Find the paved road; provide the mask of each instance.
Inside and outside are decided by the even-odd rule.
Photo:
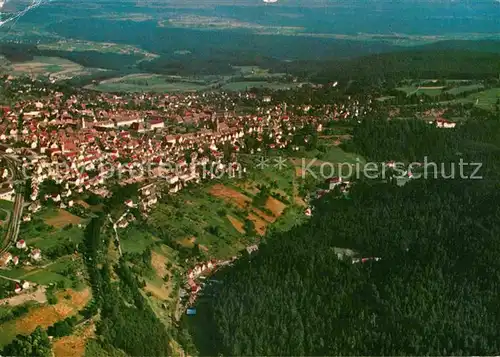
[[[117,243],[118,247],[119,255],[122,256],[123,256],[121,247],[121,243],[119,237],[117,229],[117,222],[118,222],[129,213],[129,210],[128,210],[115,222],[114,223],[113,221],[110,214],[108,214],[108,218],[110,222],[115,233],[115,239]]]
[[[11,281],[18,283],[22,282],[20,281],[22,280],[12,278],[2,275],[0,275],[0,279],[3,279]]]

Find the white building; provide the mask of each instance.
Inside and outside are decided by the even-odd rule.
[[[19,240],[16,244],[16,248],[19,249],[26,249],[27,247],[25,240],[21,240],[23,239]]]

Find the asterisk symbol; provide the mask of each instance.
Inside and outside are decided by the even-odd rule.
[[[288,161],[284,158],[283,158],[280,156],[274,160],[276,164],[273,166],[279,170],[285,169],[287,167],[286,162]]]
[[[257,162],[256,167],[263,170],[269,166],[269,159],[268,159],[264,157],[260,157]]]

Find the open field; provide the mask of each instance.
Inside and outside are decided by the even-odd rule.
[[[152,251],[152,265],[158,277],[162,278],[169,273],[167,268],[166,265],[168,261],[167,257],[160,253],[155,251]]]
[[[445,92],[453,95],[457,95],[463,93],[474,91],[484,88],[484,85],[482,84],[472,84],[468,85],[465,85],[452,88]]]
[[[282,202],[273,197],[269,197],[265,205],[265,208],[269,209],[273,214],[276,218],[277,217],[281,216],[283,212],[286,207],[286,205]]]
[[[243,209],[248,208],[251,202],[251,198],[233,189],[228,187],[221,184],[215,184],[210,189],[210,193],[215,196],[221,198],[230,202],[234,204]]]
[[[2,270],[1,274],[13,279],[26,280],[47,286],[51,284],[63,283],[67,286],[80,285],[82,284],[82,279],[77,277],[76,274],[83,269],[80,259],[75,256],[65,256],[39,267],[34,266],[26,267],[18,267],[8,270]],[[68,271],[74,272],[74,274],[68,275]]]
[[[178,243],[182,246],[186,248],[192,248],[195,246],[196,238],[196,237],[192,236],[194,237],[187,237],[183,239],[179,240],[178,239]]]
[[[13,202],[5,200],[0,200],[0,208],[4,209],[5,210],[12,211],[13,207]]]
[[[80,224],[82,220],[80,217],[76,216],[65,210],[61,209],[56,209],[55,212],[50,212],[52,213],[45,216],[45,223],[49,225],[53,226],[57,228],[62,228],[69,224],[73,224],[75,225]]]
[[[144,232],[134,227],[129,227],[125,229],[119,229],[118,232],[120,239],[122,250],[125,254],[127,252],[134,253],[141,253],[154,243],[157,239],[148,232]]]
[[[55,79],[68,79],[76,76],[94,73],[103,70],[97,69],[93,69],[84,67],[74,62],[64,59],[56,57],[39,57],[37,56],[31,61],[16,63],[7,62],[6,67],[13,76],[34,75],[49,76]]]
[[[144,288],[145,291],[149,292],[157,298],[161,300],[168,300],[169,298],[169,290],[167,289],[163,286],[157,286],[160,284],[156,283],[157,284],[148,281],[147,283],[146,281],[146,285]]]
[[[252,206],[252,199],[240,192],[228,186],[220,184],[217,184],[211,187],[210,192],[213,195],[239,207],[240,208],[249,211],[248,216],[246,218],[254,222],[257,231],[260,235],[264,235],[266,228],[269,223],[274,223],[281,215],[286,207],[286,205],[273,197],[269,197],[266,202],[264,207],[272,213],[272,215],[265,212],[261,209]],[[232,224],[237,226],[237,222],[233,223]]]
[[[266,232],[267,224],[267,222],[265,221],[260,217],[253,213],[249,213],[247,218],[254,223],[255,229],[255,230],[259,235],[264,236]]]
[[[152,251],[151,262],[154,274],[147,274],[145,281],[146,285],[143,289],[148,297],[148,302],[155,313],[166,326],[172,325],[172,317],[171,313],[176,310],[176,306],[178,303],[178,298],[177,289],[179,288],[178,281],[177,282],[173,273],[179,269],[177,264],[178,260],[178,252],[167,245],[161,244],[154,247]]]
[[[145,290],[149,292],[162,301],[169,300],[169,296],[172,290],[172,273],[167,267],[167,263],[170,263],[173,267],[174,261],[173,252],[171,248],[162,244],[161,246],[155,248],[151,253],[151,264],[156,275],[150,279],[147,278]],[[166,283],[164,279],[166,277],[169,279]]]
[[[465,98],[459,99],[455,102],[462,103],[472,103],[476,106],[480,108],[485,110],[494,111],[497,101],[500,100],[500,88],[493,88],[487,90],[476,93],[472,93]]]
[[[161,90],[177,90],[181,91],[186,90],[200,90],[206,88],[207,86],[204,80],[195,79],[173,76],[145,73],[136,73],[120,77],[112,78],[101,81],[96,86],[89,86],[95,89],[101,89],[116,88],[125,91],[142,91],[146,90],[150,91]]]
[[[57,304],[53,305],[42,305],[31,308],[29,312],[18,319],[0,325],[0,346],[8,344],[18,334],[27,335],[31,333],[39,326],[46,328],[52,325],[56,322],[77,314],[79,310],[83,309],[90,300],[91,297],[90,288],[87,288],[81,291],[76,291],[69,289],[57,292],[56,296],[58,300]]]
[[[221,88],[222,90],[233,91],[243,91],[247,89],[254,88],[266,88],[274,90],[283,90],[298,87],[303,83],[279,83],[259,81],[246,81],[244,82],[231,82],[224,84]]]
[[[218,258],[226,258],[234,255],[246,246],[253,238],[242,234],[244,220],[248,217],[244,209],[228,200],[216,197],[210,193],[211,189],[207,187],[201,187],[182,191],[175,195],[168,198],[170,202],[167,204],[161,203],[156,206],[147,222],[154,228],[167,232],[169,237],[185,249],[193,249],[196,243],[208,256]],[[250,196],[243,199],[251,203]],[[235,218],[230,220],[228,216]],[[241,193],[241,198],[245,197]]]
[[[62,40],[59,40],[52,43],[40,44],[37,47],[41,50],[77,51],[95,51],[103,53],[112,53],[128,55],[141,55],[148,59],[158,58],[158,55],[141,49],[137,47],[130,45],[107,42],[103,42],[85,41],[73,39],[66,39]]]
[[[288,159],[295,169],[295,177],[302,177],[311,173],[308,170],[308,169],[314,172],[318,172],[323,165],[323,171],[325,175],[339,175],[342,170],[342,175],[348,175],[352,167],[358,163],[362,166],[365,162],[365,159],[355,154],[346,152],[334,145],[330,145],[325,153],[320,152],[316,150],[308,152],[299,152],[296,157]],[[302,153],[302,157],[298,156]]]
[[[203,84],[184,81],[169,82],[167,76],[147,74],[136,74],[102,81],[95,85],[89,85],[85,87],[88,89],[106,92],[141,92],[145,91],[156,92],[187,92],[204,90],[209,88],[209,86]]]
[[[213,185],[210,190],[210,193],[215,196],[223,199],[228,202],[237,206],[242,209],[250,209],[256,214],[261,217],[266,221],[271,223],[275,221],[276,217],[270,215],[257,208],[251,207],[252,199],[230,187],[220,184]]]
[[[83,238],[83,230],[77,226],[74,226],[66,229],[58,228],[44,224],[43,228],[38,222],[27,222],[22,224],[20,232],[20,237],[25,240],[28,245],[34,247],[41,249],[43,251],[54,249],[69,242],[73,242],[77,244],[81,242]]]
[[[436,96],[442,93],[444,88],[446,87],[442,86],[425,86],[427,87],[419,86],[402,86],[404,87],[400,87],[396,88],[397,90],[402,91],[408,95],[410,95],[415,94],[420,95],[424,94],[430,96]]]
[[[72,335],[59,338],[53,341],[53,349],[54,357],[81,357],[85,356],[85,349],[87,341],[95,335],[95,326],[93,322],[89,322],[76,330]]]
[[[272,79],[273,78],[280,78],[286,76],[286,73],[270,73],[268,69],[265,69],[258,66],[233,66],[234,69],[239,72],[240,75],[245,77],[249,79],[254,78],[262,78],[264,77]]]
[[[270,81],[275,78],[279,78],[285,75],[281,73],[270,73],[266,70],[253,66],[246,67],[235,67],[235,74],[227,76],[205,76],[200,79],[185,77],[176,77],[157,74],[139,73],[108,79],[101,81],[97,84],[88,85],[86,88],[99,91],[110,92],[140,92],[144,91],[161,92],[186,92],[207,90],[215,87],[221,84],[221,90],[234,91],[238,91],[253,87],[275,89],[284,89],[297,87],[301,83],[284,83],[260,81],[252,81],[252,78],[257,78],[268,77]],[[248,80],[232,82],[231,78],[240,78],[243,77]]]

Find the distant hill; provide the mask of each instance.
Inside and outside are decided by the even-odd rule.
[[[381,81],[396,81],[406,78],[445,78],[468,79],[483,79],[497,77],[500,72],[500,52],[494,53],[465,50],[442,49],[428,50],[422,50],[422,47],[404,51],[401,50],[389,53],[381,53],[344,60],[335,59],[331,60],[303,61],[282,64],[280,69],[296,75],[309,75],[311,80],[317,82],[329,82],[333,80],[344,81],[354,80],[364,83],[372,83]]]
[[[476,41],[468,40],[449,40],[445,41],[441,41],[434,43],[417,47],[418,50],[451,50],[449,49],[458,50],[465,50],[483,52],[500,53],[500,41],[496,40],[474,40]]]

